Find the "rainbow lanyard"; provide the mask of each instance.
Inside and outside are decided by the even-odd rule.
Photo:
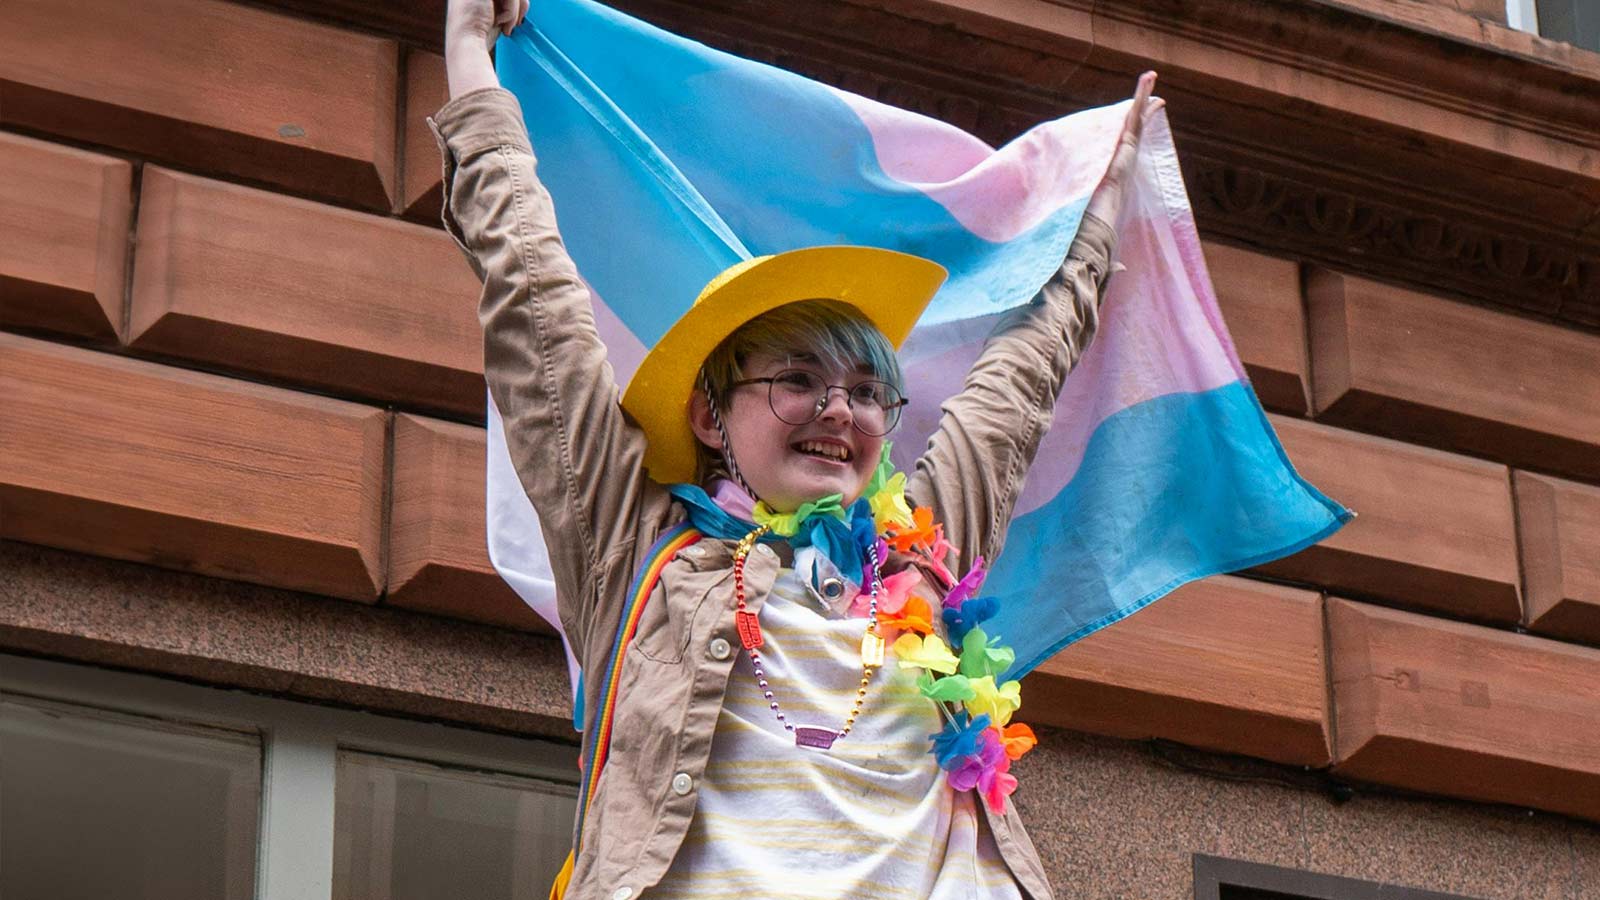
[[[635,635],[639,621],[655,585],[667,563],[681,550],[699,541],[704,535],[685,521],[662,534],[648,552],[629,589],[615,637],[611,658],[602,687],[602,703],[592,724],[593,737],[583,758],[583,777],[577,802],[575,847],[580,846],[587,808],[608,756],[620,674],[624,662],[625,652]]]

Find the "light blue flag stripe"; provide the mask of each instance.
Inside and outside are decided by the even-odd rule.
[[[626,334],[603,334],[609,344],[649,347],[677,320],[709,278],[740,258],[818,244],[851,243],[915,252],[944,264],[953,275],[918,328],[932,350],[907,362],[910,374],[949,389],[944,334],[970,334],[974,356],[983,318],[1028,300],[1055,271],[1078,228],[1088,194],[1109,156],[1104,125],[1121,119],[1098,111],[1040,126],[1041,143],[992,151],[951,128],[846,95],[802,77],[705,48],[585,0],[536,0],[528,23],[497,47],[500,80],[518,96],[570,253]],[[984,589],[1004,601],[991,628],[1018,650],[1014,675],[1029,670],[1059,648],[1133,612],[1186,581],[1291,554],[1337,530],[1350,514],[1295,475],[1248,384],[1221,323],[1164,123],[1152,123],[1141,156],[1141,179],[1122,230],[1124,273],[1116,277],[1100,335],[1064,391],[1060,416],[1029,478],[1030,496]],[[525,547],[536,520],[491,433],[490,557],[530,604],[558,627],[545,557]],[[1000,238],[985,238],[969,227],[986,198],[1015,203],[1017,185],[1084,185]],[[970,155],[976,144],[985,160],[938,183],[902,181],[886,172],[883,154],[922,148]],[[1039,170],[1068,159],[1071,178]],[[903,446],[916,446],[924,432],[900,436]]]

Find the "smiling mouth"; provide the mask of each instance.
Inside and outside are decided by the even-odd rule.
[[[849,462],[853,455],[849,449],[838,444],[814,441],[804,441],[794,444],[793,448],[800,453],[822,459],[835,462]]]

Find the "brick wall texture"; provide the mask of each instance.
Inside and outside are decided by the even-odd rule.
[[[484,551],[482,374],[473,277],[438,224],[439,157],[422,119],[445,100],[442,61],[431,46],[294,12],[298,4],[9,0],[0,12],[0,647],[518,732],[561,735],[566,676],[555,639],[495,575]],[[1055,881],[1070,896],[1190,896],[1185,854],[1207,852],[1490,897],[1600,897],[1600,529],[1600,333],[1255,247],[1208,237],[1207,260],[1240,354],[1293,463],[1314,483],[1359,513],[1343,531],[1291,558],[1197,583],[1052,658],[1028,682],[1030,716],[1058,742],[1026,762],[1024,805]],[[1435,0],[1436,15],[1504,19],[1496,3]],[[1357,802],[1328,803],[1330,785],[1355,785]],[[1377,840],[1402,851],[1379,858],[1360,849]]]

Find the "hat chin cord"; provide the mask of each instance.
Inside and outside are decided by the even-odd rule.
[[[708,409],[719,434],[721,441],[719,452],[729,475],[754,501],[761,502],[761,498],[745,480],[734,458],[730,438],[720,414],[718,400],[713,394],[708,376],[702,371],[700,380],[702,390],[706,397]]]

